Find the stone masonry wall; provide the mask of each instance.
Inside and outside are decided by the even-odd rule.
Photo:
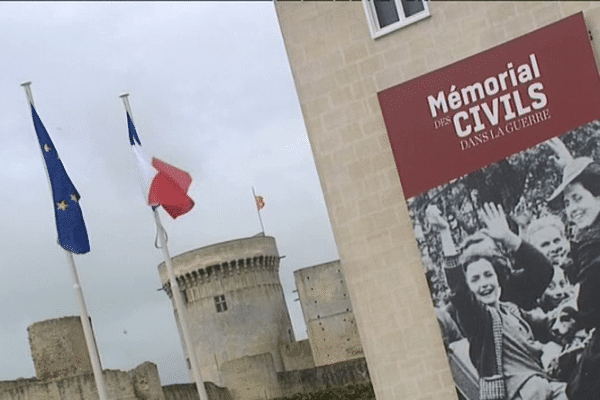
[[[276,398],[281,396],[281,390],[277,378],[275,365],[271,353],[263,353],[257,355],[244,357],[239,359],[227,361],[221,365],[221,371],[226,387],[234,400],[260,400]]]
[[[284,370],[287,371],[297,370],[311,368],[315,367],[313,356],[309,340],[304,340],[282,345],[280,349],[284,364]]]
[[[192,345],[196,352],[201,374],[205,379],[223,387],[224,381],[220,371],[222,364],[246,356],[270,352],[277,371],[285,370],[280,348],[291,343],[293,330],[279,276],[279,264],[280,260],[275,238],[268,236],[255,236],[215,244],[189,251],[173,257],[174,271],[180,289],[184,291],[186,303],[185,310],[191,336]],[[169,288],[164,263],[159,265],[159,274],[165,288]],[[227,335],[215,335],[215,332],[227,332]],[[219,297],[223,303],[215,304]]]
[[[28,332],[31,351],[37,379],[64,378],[92,371],[92,365],[85,338],[80,316],[68,316],[63,318],[50,319],[34,323],[28,327]]]
[[[282,392],[282,396],[289,397],[301,393],[309,393],[316,392],[328,389],[341,388],[359,384],[370,384],[370,377],[365,358],[361,358],[329,365],[303,370],[281,372],[276,374]]]
[[[458,61],[581,11],[591,32],[597,58],[600,53],[600,4],[593,2],[523,2],[441,1],[429,2],[430,17],[374,40],[370,36],[362,1],[276,1],[275,6],[316,165],[332,225],[360,335],[378,400],[434,400],[456,399],[456,394],[415,241],[394,160],[377,97],[377,92]]]
[[[0,392],[0,400],[28,400],[32,399],[39,400],[99,400],[96,388],[94,377],[92,373],[87,373],[72,377],[43,381],[39,381]],[[126,372],[112,370],[103,371],[108,397],[115,400],[142,400],[135,396],[134,388],[129,379]]]
[[[314,360],[316,366],[327,365],[352,359],[365,357],[353,314],[352,307],[340,261],[338,260],[294,271],[294,277],[302,310],[307,327],[308,335]]]
[[[166,400],[200,400],[195,383],[188,383],[186,384],[178,384],[163,386],[163,392]],[[227,389],[217,386],[210,382],[205,382],[204,384],[208,396],[210,400],[233,400]]]
[[[23,379],[6,382],[0,382],[0,400],[98,400],[99,398],[93,373],[83,373],[76,376],[43,380],[33,379]],[[103,375],[108,397],[112,400],[164,400],[157,367],[154,363],[147,362],[128,372],[117,370],[104,370]]]

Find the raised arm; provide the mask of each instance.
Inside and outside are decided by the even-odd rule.
[[[509,229],[505,213],[501,205],[496,206],[494,203],[485,203],[483,207],[482,216],[482,220],[487,227],[481,230],[481,231],[493,239],[503,243],[508,250],[513,251],[517,251],[521,245],[522,239]]]
[[[573,157],[570,152],[561,140],[555,137],[545,142],[545,144],[556,154],[551,157],[558,166],[562,169],[568,164],[573,161]]]
[[[554,271],[551,262],[543,254],[528,243],[524,241],[509,229],[504,211],[500,205],[497,206],[488,202],[484,207],[482,219],[486,226],[482,231],[494,239],[504,244],[507,249],[514,253],[514,271],[503,285],[503,300],[512,302],[525,309],[530,309],[535,305],[535,301],[545,290],[552,279]]]
[[[429,205],[426,210],[426,218],[430,225],[439,233],[442,246],[442,250],[445,257],[453,257],[458,255],[459,253],[453,241],[450,229],[449,224],[442,215],[438,207],[434,205]]]
[[[444,270],[448,284],[452,292],[451,301],[456,309],[463,330],[467,337],[472,338],[481,336],[481,330],[490,325],[488,323],[490,317],[483,304],[476,300],[475,296],[471,292],[467,284],[464,272],[459,263],[459,258],[460,254],[455,244],[454,244],[448,222],[443,217],[440,210],[436,206],[430,205],[426,210],[426,217],[432,228],[438,231],[440,238],[444,255]]]

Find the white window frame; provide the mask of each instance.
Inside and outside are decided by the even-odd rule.
[[[395,31],[406,26],[421,20],[430,16],[430,12],[428,6],[429,0],[423,0],[424,10],[407,18],[404,15],[404,10],[400,0],[389,0],[395,2],[396,7],[399,17],[399,21],[393,23],[382,28],[379,28],[379,24],[375,8],[372,0],[362,0],[362,1],[372,39],[375,39]]]

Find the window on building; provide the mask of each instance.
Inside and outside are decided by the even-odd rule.
[[[427,17],[430,15],[426,0],[362,0],[371,34],[374,39],[389,33]]]
[[[227,310],[227,304],[224,295],[217,295],[219,296],[215,296],[214,299],[217,313],[218,312],[223,312]]]

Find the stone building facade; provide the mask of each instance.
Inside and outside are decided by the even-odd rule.
[[[279,277],[279,256],[274,237],[254,236],[211,245],[197,249],[172,257],[174,272],[180,288],[185,294],[186,314],[193,346],[196,351],[203,379],[223,386],[226,382],[221,371],[225,363],[245,357],[270,353],[276,372],[285,371],[283,347],[289,348],[294,341],[292,327]],[[160,278],[164,288],[170,296],[170,286],[165,266],[163,262],[159,267]]]
[[[600,48],[600,4],[593,2],[429,2],[421,18],[410,17],[374,34],[370,28],[374,22],[373,1],[279,1],[275,6],[329,215],[376,395],[379,400],[406,399],[456,399],[456,393],[433,309],[395,163],[377,96],[378,92],[453,63],[581,11],[591,34],[597,62]],[[385,2],[402,7],[406,1]]]

